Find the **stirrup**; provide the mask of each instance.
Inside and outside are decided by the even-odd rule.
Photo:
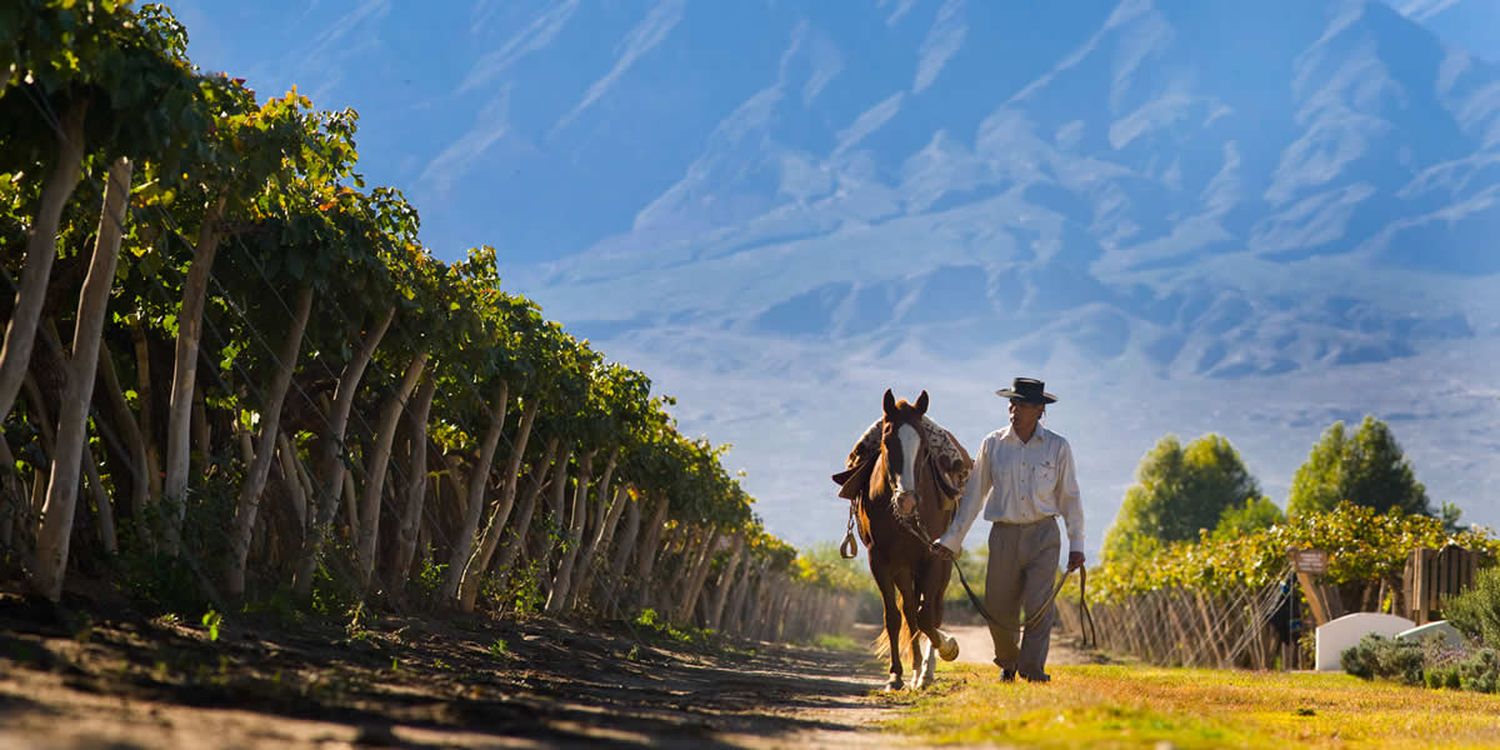
[[[850,530],[846,535],[839,549],[840,554],[843,559],[852,559],[856,557],[858,548],[854,533]]]

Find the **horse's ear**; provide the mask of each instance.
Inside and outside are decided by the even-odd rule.
[[[883,412],[887,418],[894,418],[896,411],[896,403],[892,390],[888,388],[884,393],[883,400]]]
[[[929,404],[929,397],[927,392],[923,390],[916,401],[915,406],[918,415],[925,415]]]

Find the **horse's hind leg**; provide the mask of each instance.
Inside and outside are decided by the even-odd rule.
[[[887,562],[871,554],[870,568],[883,604],[883,621],[889,652],[889,676],[885,687],[886,691],[898,690],[904,687],[904,682],[900,657],[901,614],[896,599],[896,587]]]

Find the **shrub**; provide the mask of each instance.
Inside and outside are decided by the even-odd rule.
[[[1423,673],[1425,658],[1423,647],[1417,642],[1394,640],[1372,634],[1364,637],[1359,643],[1343,652],[1340,658],[1341,664],[1347,673],[1366,679],[1382,678],[1398,680],[1413,685],[1423,684]]]
[[[432,603],[437,600],[448,567],[447,563],[437,563],[430,544],[427,550],[428,554],[423,556],[422,562],[415,581],[415,587],[421,601]]]
[[[1425,671],[1424,676],[1427,687],[1433,689],[1447,688],[1456,690],[1461,688],[1460,672],[1458,666],[1441,666],[1439,667],[1430,667]]]
[[[1468,659],[1460,664],[1457,671],[1460,685],[1466,691],[1485,693],[1495,693],[1500,685],[1500,658],[1495,649],[1484,648],[1478,650]]]
[[[512,573],[508,580],[509,592],[502,596],[502,601],[508,601],[509,610],[514,614],[521,615],[541,613],[545,608],[546,596],[541,587],[546,571],[541,568],[542,560],[533,560]]]
[[[1393,679],[1398,679],[1408,684],[1419,685],[1423,683],[1423,671],[1425,663],[1425,656],[1421,645],[1408,641],[1387,640],[1389,645],[1377,650],[1377,665],[1381,675]]]
[[[1389,639],[1376,635],[1368,635],[1357,644],[1341,653],[1341,664],[1347,673],[1366,679],[1379,678],[1397,680],[1408,684],[1485,693],[1500,693],[1500,652],[1492,648],[1482,648],[1470,653],[1446,648],[1438,648],[1436,643],[1423,644]]]
[[[1473,588],[1448,600],[1443,607],[1443,613],[1456,628],[1492,648],[1500,648],[1500,566],[1492,566],[1478,574]]]
[[[1346,673],[1364,679],[1372,679],[1375,675],[1375,658],[1373,652],[1375,646],[1369,642],[1373,636],[1368,636],[1355,645],[1343,651],[1340,656],[1340,664]]]

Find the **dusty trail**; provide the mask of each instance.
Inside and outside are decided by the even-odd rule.
[[[946,625],[944,629],[960,643],[960,652],[957,662],[964,663],[993,665],[994,651],[993,641],[987,627],[980,625]],[[1048,666],[1092,663],[1096,661],[1074,647],[1071,639],[1054,632],[1051,641],[1047,662]]]
[[[447,623],[387,617],[355,629],[304,625],[292,630],[228,623],[214,643],[204,629],[165,619],[52,608],[0,593],[0,748],[267,748],[406,747],[509,748],[552,747],[863,748],[910,746],[881,734],[872,726],[895,711],[875,694],[884,677],[866,654],[741,641],[708,648],[636,631],[621,623],[585,627],[544,619],[504,622],[477,619]]]
[[[885,678],[883,667],[866,654],[744,641],[695,646],[614,622],[587,627],[551,620],[496,621],[477,618],[447,623],[390,616],[355,628],[307,625],[291,629],[229,621],[214,643],[205,628],[78,605],[60,610],[0,592],[0,748],[276,748],[396,747],[515,748],[546,747],[866,748],[911,747],[903,738],[881,733],[876,725],[900,710],[877,693]],[[963,661],[988,664],[994,652],[984,627],[953,626]],[[1078,653],[1055,639],[1052,663],[1075,663]]]

